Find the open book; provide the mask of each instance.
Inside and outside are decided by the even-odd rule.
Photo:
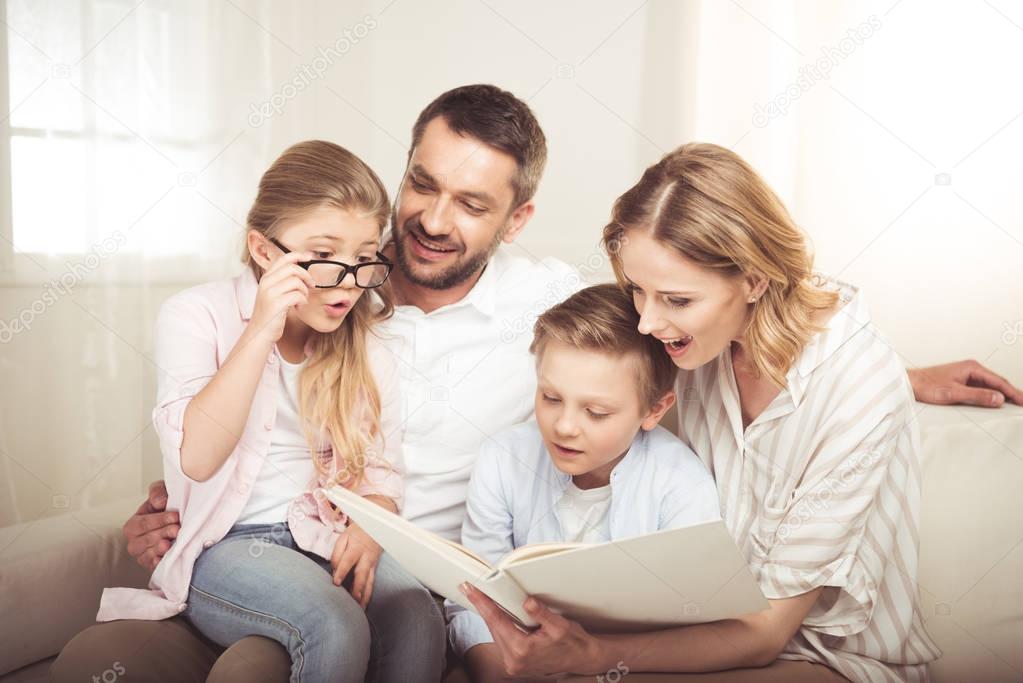
[[[525,628],[538,625],[525,611],[522,603],[530,595],[592,631],[615,632],[646,630],[730,618],[767,609],[768,604],[723,522],[719,520],[600,544],[544,543],[519,547],[493,565],[462,546],[424,530],[341,486],[325,490],[327,498],[364,530],[407,571],[428,588],[471,610],[476,611],[457,587],[468,581],[496,602]]]

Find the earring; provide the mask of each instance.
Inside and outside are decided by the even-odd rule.
[[[752,297],[749,299],[749,303],[754,303],[757,301],[757,297]]]

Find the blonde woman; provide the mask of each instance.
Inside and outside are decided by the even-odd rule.
[[[244,273],[233,280],[204,284],[171,297],[162,307],[156,325],[156,363],[159,369],[158,399],[153,416],[163,452],[169,505],[180,513],[181,526],[175,542],[154,571],[149,590],[106,589],[97,619],[164,619],[181,613],[207,638],[225,647],[251,634],[278,641],[290,653],[292,682],[439,680],[444,656],[444,622],[429,592],[407,575],[363,532],[324,500],[318,487],[340,482],[390,511],[398,511],[402,495],[401,454],[396,371],[393,360],[373,334],[373,325],[393,311],[386,281],[392,265],[379,253],[381,232],[390,211],[386,191],[372,170],[347,150],[325,141],[306,141],[287,149],[264,174],[248,218]]]
[[[918,609],[916,577],[921,471],[911,386],[897,354],[872,324],[863,296],[851,285],[815,274],[805,238],[766,183],[736,154],[711,144],[688,144],[676,150],[646,171],[638,183],[617,200],[603,238],[620,285],[630,292],[640,317],[639,331],[658,338],[678,369],[679,422],[682,439],[703,459],[715,477],[724,519],[770,603],[769,610],[736,619],[643,634],[593,635],[534,602],[526,603],[543,627],[531,634],[522,634],[478,591],[474,597],[503,653],[506,668],[515,673],[642,671],[694,672],[671,678],[678,681],[926,681],[926,664],[941,654],[924,630]]]

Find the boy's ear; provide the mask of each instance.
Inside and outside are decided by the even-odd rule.
[[[676,393],[672,390],[665,393],[652,407],[641,423],[641,428],[646,431],[650,431],[658,425],[666,412],[675,404],[676,398]]]

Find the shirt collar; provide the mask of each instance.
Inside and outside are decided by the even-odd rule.
[[[812,372],[833,355],[847,342],[870,322],[870,316],[863,296],[858,288],[846,282],[833,278],[817,274],[815,284],[837,292],[840,298],[841,307],[826,323],[823,330],[813,336],[803,349],[786,376],[788,387],[795,404],[799,404]]]

